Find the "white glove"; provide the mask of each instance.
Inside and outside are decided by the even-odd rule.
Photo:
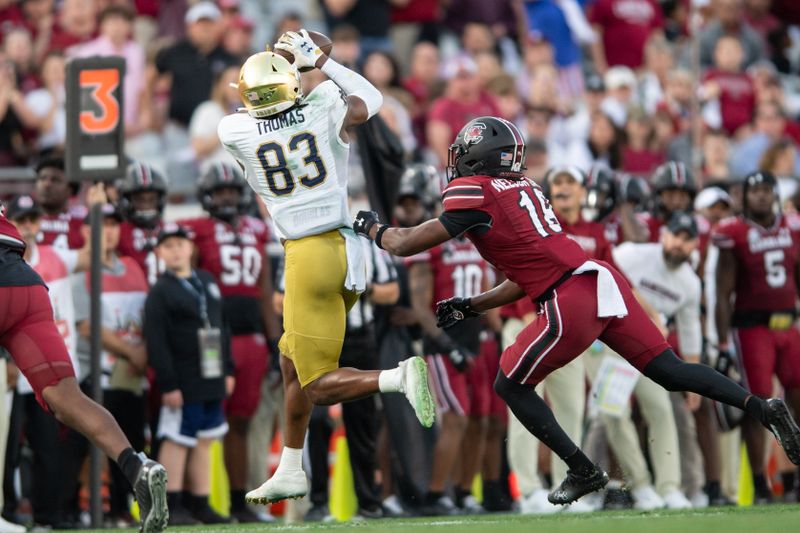
[[[279,38],[278,42],[275,46],[276,49],[280,49],[292,54],[294,57],[294,64],[298,69],[303,68],[314,68],[317,61],[323,52],[313,41],[305,29],[302,29],[298,32],[287,31]]]

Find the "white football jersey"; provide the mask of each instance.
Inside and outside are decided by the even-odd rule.
[[[258,120],[243,111],[224,117],[218,126],[218,135],[224,147],[244,166],[246,177],[250,185],[263,199],[272,217],[279,237],[289,239],[297,239],[351,225],[347,202],[347,169],[349,146],[339,135],[347,109],[345,97],[334,81],[324,81],[302,100],[302,104],[276,116]]]

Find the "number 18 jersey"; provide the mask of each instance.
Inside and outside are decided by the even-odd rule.
[[[218,135],[223,145],[244,166],[247,181],[265,203],[274,221],[279,238],[296,239],[351,225],[347,204],[347,166],[349,147],[339,135],[347,109],[343,93],[332,81],[326,81],[315,88],[300,104],[283,113],[263,119],[256,119],[245,113],[236,113],[224,117],[218,126]]]
[[[523,289],[531,299],[536,299],[568,272],[575,269],[589,258],[578,244],[564,233],[550,205],[539,186],[526,178],[519,180],[504,179],[485,176],[471,176],[453,179],[443,193],[443,205],[445,212],[470,211],[482,211],[491,217],[490,227],[485,232],[481,227],[467,231],[467,236],[485,259]]]

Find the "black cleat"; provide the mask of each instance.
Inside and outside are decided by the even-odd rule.
[[[145,458],[133,487],[133,491],[139,506],[141,523],[140,533],[159,533],[165,529],[169,520],[169,514],[166,495],[167,472],[162,465],[152,460]]]
[[[548,501],[555,505],[561,504],[564,505],[569,504],[590,493],[604,488],[609,481],[609,475],[596,465],[594,471],[587,477],[574,473],[568,469],[567,476],[558,487],[548,494]]]
[[[766,419],[768,427],[772,432],[793,464],[800,465],[800,429],[790,413],[784,401],[778,398],[772,398],[767,400]]]

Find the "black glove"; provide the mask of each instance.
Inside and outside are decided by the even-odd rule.
[[[432,340],[440,353],[448,357],[451,362],[458,372],[465,372],[470,366],[472,361],[476,355],[469,350],[459,345],[451,338],[445,334],[443,334]]]
[[[625,202],[637,205],[641,205],[650,195],[646,182],[634,176],[623,176],[620,180],[617,189],[617,202],[621,203]]]
[[[353,229],[356,234],[361,234],[370,239],[369,233],[373,226],[379,222],[379,218],[377,212],[373,211],[362,211],[364,210],[358,212],[353,224]]]
[[[482,314],[472,309],[470,298],[463,298],[455,297],[443,301],[437,302],[436,313],[438,327],[446,329],[452,327],[457,323],[466,319],[476,317]]]
[[[732,354],[729,348],[724,349],[720,348],[718,352],[717,360],[715,365],[715,369],[722,374],[729,377],[731,370],[735,369],[735,362]]]

